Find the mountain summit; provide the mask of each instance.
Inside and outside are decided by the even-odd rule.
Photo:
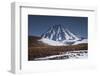
[[[76,40],[74,41],[79,40],[79,38],[68,30],[69,29],[62,27],[64,26],[59,25],[55,25],[51,27],[50,27],[47,32],[43,33],[41,37],[43,38],[47,38],[51,40],[57,41],[61,41],[68,40],[69,41],[70,39],[70,41],[74,40]]]
[[[60,46],[61,45],[67,45],[72,44],[78,41],[80,41],[80,38],[79,38],[74,34],[68,30],[68,29],[63,27],[63,26],[59,24],[60,25],[55,25],[49,28],[46,32],[41,35],[41,40],[39,41],[41,41],[48,44],[52,45],[56,45],[55,44]]]

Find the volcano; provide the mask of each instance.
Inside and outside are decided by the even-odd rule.
[[[61,46],[72,45],[76,44],[87,43],[87,39],[84,39],[84,40],[78,37],[73,33],[66,28],[65,29],[62,25],[58,24],[60,25],[55,25],[49,28],[46,32],[41,35],[41,39],[38,41],[40,41],[46,44],[54,46]]]

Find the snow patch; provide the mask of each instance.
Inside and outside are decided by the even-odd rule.
[[[76,41],[73,45],[81,44],[84,43],[88,43],[88,40],[86,39],[84,39],[80,41]]]
[[[71,51],[64,53],[66,54],[56,55],[48,56],[39,58],[35,58],[35,60],[47,60],[55,58],[56,59],[57,58],[61,59],[59,58],[68,59],[83,59],[88,57],[88,55],[87,50],[80,50],[76,51]]]
[[[61,42],[62,41],[57,41],[51,40],[47,38],[43,38],[37,41],[40,41],[46,44],[53,46],[65,46],[72,45],[76,45],[84,43],[88,43],[88,40],[86,39],[80,40],[82,41],[70,40],[65,40]]]
[[[47,38],[43,38],[37,41],[40,41],[46,44],[53,46],[66,46],[68,44],[64,44],[58,41],[51,40]]]

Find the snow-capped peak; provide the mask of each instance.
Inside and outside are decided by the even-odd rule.
[[[62,27],[64,26],[59,25],[55,25],[51,27],[50,27],[48,31],[47,32],[42,34],[42,38],[47,38],[51,40],[57,41],[61,41],[59,42],[66,40],[79,40],[79,38],[72,33],[66,28]]]
[[[79,39],[81,38],[79,38],[74,34],[71,32],[66,28],[65,28],[61,25],[55,25],[51,27],[46,31],[48,32],[46,32],[41,35],[41,39],[38,41],[43,41],[41,42],[45,43],[49,45],[56,46],[64,46],[72,44],[76,45],[74,44],[77,44],[84,43],[84,39],[83,41]],[[85,44],[87,42],[85,39]],[[82,42],[81,43],[81,41],[82,41]]]

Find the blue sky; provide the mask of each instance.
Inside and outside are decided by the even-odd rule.
[[[50,27],[56,24],[61,24],[63,27],[68,29],[73,33],[79,37],[82,37],[87,38],[88,36],[88,17],[75,17],[71,16],[73,17],[69,16],[50,16],[36,15],[28,15],[28,35],[31,36],[41,36],[41,34],[47,31],[49,27]]]

